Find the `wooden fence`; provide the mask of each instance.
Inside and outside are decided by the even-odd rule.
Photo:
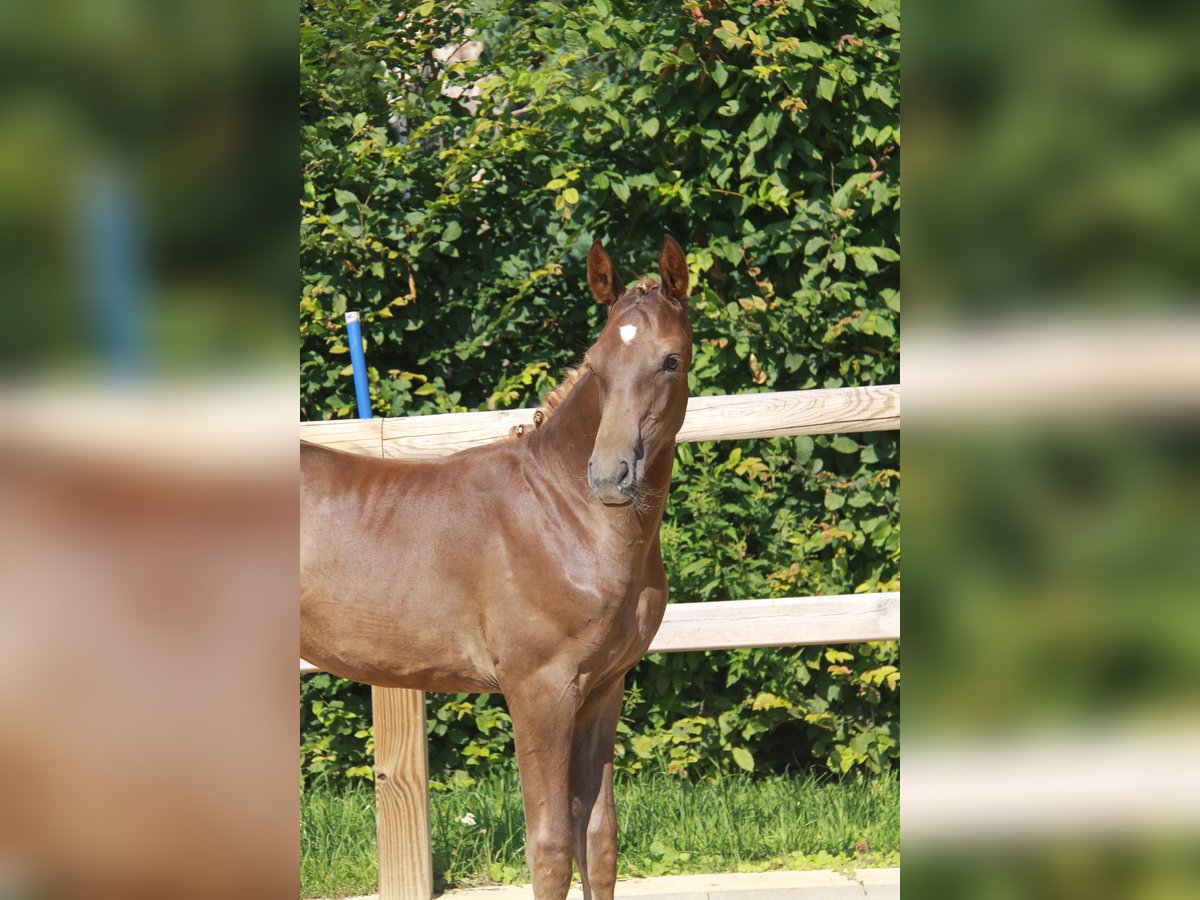
[[[899,593],[669,604],[650,652],[670,652],[890,640],[900,638]],[[428,773],[424,694],[418,691],[374,688],[372,694],[375,737],[375,764],[380,900],[430,900],[433,888],[428,809]],[[691,398],[678,441],[719,440],[893,430],[900,428],[899,386],[884,386]],[[300,434],[305,440],[368,455],[397,459],[433,458],[494,441],[519,424],[531,424],[533,409],[345,421],[300,423]],[[318,670],[301,660],[301,673]]]

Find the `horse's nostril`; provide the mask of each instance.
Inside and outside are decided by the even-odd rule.
[[[622,460],[621,465],[621,472],[618,481],[619,485],[623,487],[627,484],[630,474],[630,468],[628,463]]]

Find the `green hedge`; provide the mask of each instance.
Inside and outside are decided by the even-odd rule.
[[[586,248],[599,236],[626,277],[651,272],[665,231],[688,248],[696,354],[689,380],[693,395],[892,383],[898,381],[898,3],[779,0],[568,4],[467,0],[453,12],[432,3],[308,3],[304,4],[301,28],[302,226],[301,409],[309,420],[354,415],[342,312],[361,311],[375,413],[397,415],[534,405],[598,332],[602,314],[585,287]],[[898,439],[893,433],[681,446],[662,537],[675,599],[701,600],[872,591],[898,586]],[[635,768],[656,759],[681,774],[754,766],[757,771],[816,765],[839,771],[886,766],[898,753],[898,647],[876,645],[648,657],[631,675],[619,750],[623,766]],[[305,772],[366,776],[366,692],[324,676],[312,676],[303,684]],[[512,761],[501,698],[431,697],[433,769],[444,780]],[[433,51],[468,37],[483,44],[479,60],[442,66]]]

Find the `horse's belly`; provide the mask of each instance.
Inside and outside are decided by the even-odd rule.
[[[385,607],[349,603],[343,598],[333,603],[302,591],[300,628],[302,657],[332,674],[373,685],[447,692],[488,692],[498,690],[488,655],[475,646],[463,630],[455,627],[453,615],[399,616]]]

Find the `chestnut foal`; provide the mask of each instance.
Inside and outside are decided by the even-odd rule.
[[[668,236],[660,255],[661,283],[645,277],[626,291],[598,241],[588,255],[588,282],[597,300],[608,307],[608,321],[580,367],[548,398],[536,428],[517,437],[431,461],[389,462],[301,443],[301,655],[329,672],[373,685],[447,692],[504,692],[511,715],[527,826],[527,857],[537,900],[562,900],[569,889],[574,855],[588,900],[612,899],[616,874],[617,833],[612,786],[613,747],[626,672],[643,656],[660,624],[668,596],[658,532],[672,473],[675,437],[685,417],[692,350],[687,308],[688,272],[682,249]]]

